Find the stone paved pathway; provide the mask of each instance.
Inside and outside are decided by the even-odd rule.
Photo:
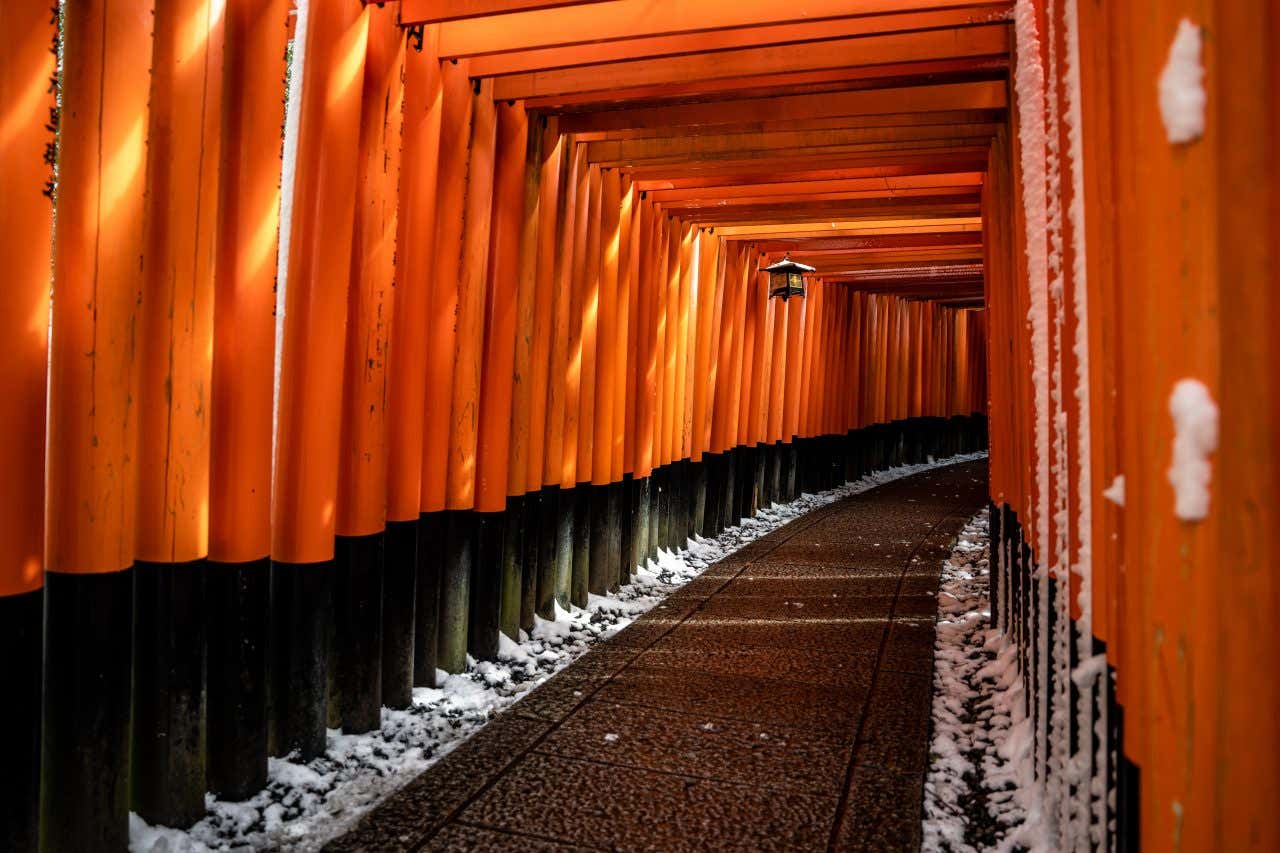
[[[928,745],[934,620],[939,569],[959,528],[987,501],[985,461],[946,467],[895,482],[822,508],[752,543],[704,573],[608,642],[600,645],[501,715],[326,848],[331,851],[486,850],[916,850],[919,846]]]

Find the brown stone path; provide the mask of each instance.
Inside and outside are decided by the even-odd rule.
[[[708,570],[612,639],[600,645],[498,717],[328,847],[331,851],[648,849],[653,850],[914,850],[919,848],[924,776],[927,765],[934,621],[940,564],[960,527],[987,501],[985,461],[942,468],[889,484],[816,511],[756,541]]]

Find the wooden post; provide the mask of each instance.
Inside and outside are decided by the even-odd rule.
[[[6,550],[0,560],[0,645],[7,650],[7,701],[0,706],[0,730],[12,733],[5,771],[0,777],[0,848],[24,852],[37,849],[42,670],[44,557],[43,553],[46,396],[53,198],[45,196],[51,182],[54,134],[48,129],[56,106],[54,89],[56,22],[41,4],[8,4],[0,12],[0,30],[13,35],[0,62],[0,88],[5,104],[0,110],[0,196],[7,200],[0,208],[0,262],[9,277],[0,291],[0,332],[8,346],[0,372],[0,396],[6,401],[7,415],[0,429],[0,470],[7,472],[0,486],[0,539]]]
[[[552,316],[552,283],[560,156],[555,136],[541,116],[526,117],[527,135],[523,193],[523,218],[520,241],[513,372],[513,391],[507,491],[508,497],[507,537],[504,543],[500,628],[511,639],[517,639],[526,598],[532,615],[543,529],[553,529],[542,522],[548,502],[541,489],[545,449],[548,362]]]
[[[272,522],[273,710],[278,754],[297,750],[304,760],[323,753],[326,741],[334,551],[341,414],[343,349],[333,343],[345,339],[350,272],[363,71],[367,46],[368,12],[355,0],[323,0],[309,8],[288,263],[278,404]]]
[[[475,560],[476,531],[475,504],[476,455],[483,347],[484,314],[494,179],[496,135],[496,111],[489,82],[474,85],[465,197],[462,221],[461,257],[457,282],[456,347],[453,375],[448,456],[446,506],[448,513],[441,589],[439,666],[447,672],[456,673],[466,669],[470,596]]]
[[[435,640],[435,558],[419,555],[418,540],[430,522],[419,522],[422,509],[427,389],[427,362],[431,297],[435,273],[436,212],[443,104],[440,64],[436,55],[439,27],[424,26],[421,48],[412,39],[405,51],[399,206],[397,214],[395,288],[387,382],[387,520],[384,559],[382,703],[391,708],[409,708],[414,684],[434,684]],[[417,666],[419,648],[422,668]]]
[[[592,594],[606,595],[619,572],[611,559],[610,540],[617,522],[617,496],[611,486],[614,419],[613,394],[618,375],[616,343],[620,237],[619,222],[621,186],[619,173],[614,169],[605,169],[600,177],[599,232],[598,252],[589,238],[589,250],[598,259],[588,267],[599,272],[589,280],[596,294],[595,305],[588,296],[584,327],[589,323],[592,328],[590,336],[584,330],[584,339],[593,338],[595,346],[589,350],[584,343],[584,365],[594,365],[594,390],[589,399],[594,403],[583,408],[583,423],[592,423],[591,460],[591,484],[592,502],[588,588]]]
[[[267,777],[267,656],[269,615],[271,459],[274,375],[261,366],[275,362],[275,281],[280,213],[280,130],[284,115],[288,0],[232,0],[225,9],[219,223],[213,318],[213,358],[210,399],[209,556],[206,572],[206,601],[209,612],[219,614],[207,624],[207,780],[210,791],[227,800],[243,800],[265,786]]]
[[[428,307],[423,443],[417,550],[418,563],[415,632],[414,684],[434,687],[440,662],[441,602],[447,529],[446,500],[452,398],[458,333],[456,323],[461,266],[466,180],[474,98],[465,60],[457,63],[441,62],[441,111],[433,247],[435,253],[424,261],[423,271],[429,278],[431,291]]]
[[[388,489],[388,437],[387,410],[390,334],[394,321],[395,256],[404,84],[405,39],[391,8],[369,7],[367,56],[363,75],[351,272],[349,287],[336,527],[335,654],[333,681],[342,728],[348,733],[370,731],[381,727],[384,578]]]
[[[508,473],[513,432],[512,401],[520,283],[524,274],[521,259],[528,195],[537,198],[536,188],[526,193],[526,159],[529,140],[528,119],[522,104],[502,104],[497,107],[496,147],[485,305],[483,372],[479,400],[476,470],[477,553],[469,621],[469,651],[481,660],[497,658],[504,584],[503,566],[504,542],[507,533]],[[513,592],[518,602],[520,584],[516,583]]]
[[[133,565],[136,540],[136,365],[135,332],[143,283],[139,274],[143,235],[152,4],[147,0],[128,2],[88,2],[66,7],[63,19],[64,54],[59,139],[76,141],[59,149],[58,224],[54,260],[53,338],[50,352],[45,533],[45,660],[40,804],[41,844],[46,851],[128,848],[132,658]]]
[[[207,106],[222,102],[223,13],[208,0],[181,0],[156,8],[149,114],[145,243],[142,262],[143,287],[138,326],[139,383],[137,397],[139,494],[135,578],[135,640],[133,770],[133,809],[148,822],[175,827],[189,826],[205,814],[205,625],[204,564],[208,556],[209,408],[205,403],[211,384],[219,172],[220,114]]]

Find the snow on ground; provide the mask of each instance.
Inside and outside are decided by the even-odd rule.
[[[1034,783],[1033,731],[1024,711],[1024,684],[1018,668],[1016,647],[991,625],[989,590],[989,521],[986,509],[968,522],[942,570],[935,653],[931,759],[925,789],[924,851],[1049,850],[1040,823]]]
[[[441,675],[440,688],[415,688],[413,708],[402,711],[383,709],[381,731],[356,736],[329,730],[327,754],[304,765],[280,758],[270,758],[268,787],[243,803],[220,802],[208,794],[208,815],[188,831],[149,826],[136,815],[130,815],[132,853],[201,853],[205,851],[316,850],[352,825],[358,817],[452,750],[494,716],[584,653],[594,642],[611,636],[712,564],[767,533],[809,511],[885,483],[935,467],[986,458],[985,451],[925,464],[900,466],[816,495],[806,494],[790,504],[772,506],[713,539],[697,538],[675,554],[662,550],[658,561],[638,570],[629,585],[608,596],[591,596],[587,608],[557,609],[555,621],[537,619],[533,631],[519,642],[504,640],[498,662],[470,661],[466,673]]]

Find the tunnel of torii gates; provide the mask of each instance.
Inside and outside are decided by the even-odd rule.
[[[138,0],[74,0],[52,14],[47,0],[0,5],[0,334],[7,348],[0,367],[0,628],[4,650],[0,848],[125,849],[130,809],[152,822],[184,826],[202,816],[204,791],[241,799],[265,785],[268,755],[322,753],[328,724],[363,732],[437,676],[496,654],[500,638],[627,581],[633,566],[695,534],[713,534],[764,506],[890,466],[990,446],[994,622],[1017,644],[1042,809],[1061,849],[1280,850],[1277,646],[1277,293],[1280,10],[1269,0],[943,2],[939,0],[407,0],[367,6],[353,0]],[[1167,128],[1158,81],[1174,53],[1203,92],[1201,127]],[[765,267],[785,257],[809,266],[803,295],[770,299]],[[1207,504],[1185,508],[1167,473],[1177,454],[1191,453]],[[1208,419],[1176,441],[1171,392],[1187,379]]]

